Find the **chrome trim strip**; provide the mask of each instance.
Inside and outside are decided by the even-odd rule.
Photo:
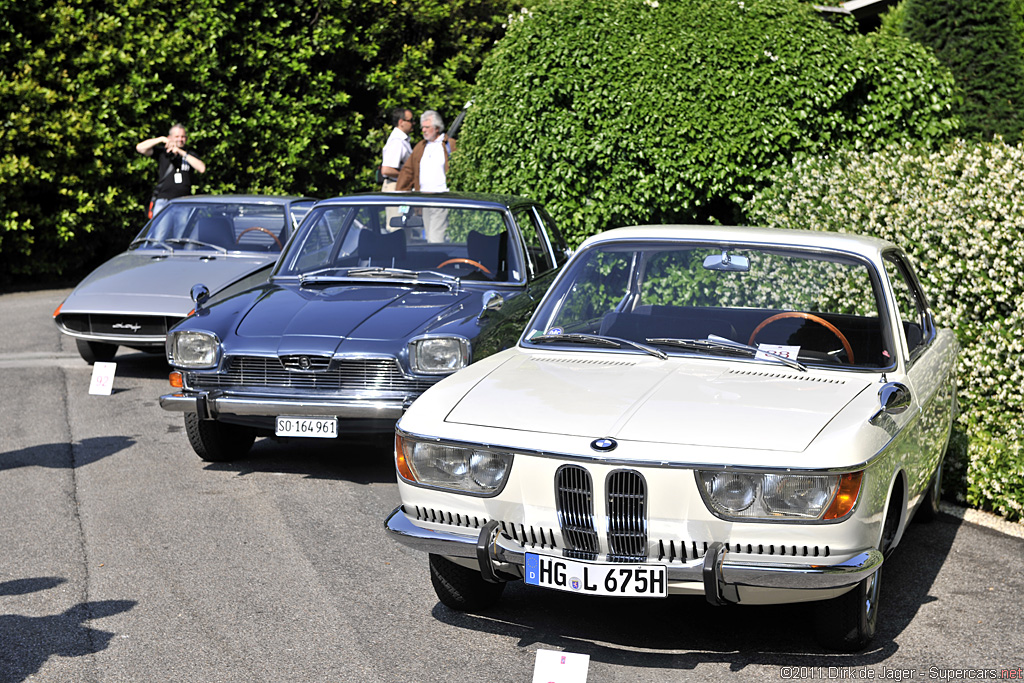
[[[713,572],[716,585],[805,590],[842,588],[855,585],[876,571],[884,560],[881,552],[873,548],[865,550],[843,561],[832,564],[765,564],[729,559],[731,553],[721,547],[715,559],[708,569]],[[478,534],[466,535],[426,529],[416,526],[399,506],[385,520],[384,527],[392,539],[416,550],[452,557],[477,558]],[[499,532],[490,547],[490,560],[498,565],[525,566],[525,550],[517,543]],[[668,581],[705,583],[705,558],[680,566],[666,565]],[[726,591],[723,596],[727,598],[732,591]]]
[[[68,336],[78,339],[111,343],[122,345],[136,344],[155,345],[162,347],[165,343],[166,339],[166,335],[141,335],[137,336],[99,335],[92,333],[84,333],[70,330],[62,325],[58,324],[58,328],[60,332]]]
[[[167,394],[159,398],[160,405],[164,410],[182,412],[197,412],[200,401],[205,402],[211,418],[215,418],[220,414],[275,417],[279,415],[293,415],[322,417],[399,419],[405,410],[404,399],[371,400],[345,399],[329,401],[246,398],[235,398],[203,392],[189,395],[181,393]]]
[[[396,432],[401,436],[423,441],[429,441],[470,448],[484,448],[504,451],[519,455],[558,459],[573,462],[591,463],[635,469],[676,469],[736,471],[748,473],[788,473],[797,472],[801,474],[840,474],[859,471],[867,468],[877,459],[885,455],[892,442],[887,443],[880,451],[861,463],[846,467],[830,468],[797,468],[785,466],[775,467],[759,467],[735,465],[719,465],[681,461],[639,461],[635,459],[610,457],[599,455],[551,452],[506,445],[495,442],[469,442],[419,434],[408,431],[396,425]],[[625,442],[619,440],[620,446]]]

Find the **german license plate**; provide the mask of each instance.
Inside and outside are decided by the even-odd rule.
[[[664,565],[584,562],[564,558],[525,553],[525,580],[527,584],[571,592],[608,596],[633,597],[663,597],[667,596],[666,573]]]
[[[325,438],[336,438],[338,434],[337,427],[337,418],[298,417],[294,416],[277,416],[276,421],[276,428],[275,432],[276,436]]]

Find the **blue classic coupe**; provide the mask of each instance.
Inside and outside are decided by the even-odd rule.
[[[550,216],[540,204],[520,197],[473,194],[384,193],[349,196],[318,202],[286,248],[267,282],[211,304],[203,284],[192,287],[197,312],[169,331],[166,348],[174,391],[160,398],[162,408],[182,412],[190,444],[203,461],[226,461],[246,455],[257,436],[335,438],[341,432],[389,432],[412,401],[433,384],[476,360],[512,346],[570,252]]]

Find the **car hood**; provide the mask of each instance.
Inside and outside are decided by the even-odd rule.
[[[475,384],[448,414],[446,422],[590,438],[605,437],[642,442],[794,452],[801,452],[848,403],[869,385],[869,381],[848,373],[801,372],[772,365],[673,357],[668,360],[645,358],[636,360],[606,354],[550,356],[517,355]]]
[[[117,313],[131,312],[184,317],[195,306],[190,297],[191,288],[198,283],[206,285],[212,293],[275,261],[278,255],[224,255],[211,252],[183,252],[172,254],[147,250],[122,253],[108,261],[88,275],[75,289],[62,306],[62,312]]]
[[[346,341],[364,341],[375,342],[404,340],[426,330],[446,312],[450,313],[472,294],[467,291],[450,291],[446,289],[421,288],[385,283],[375,283],[364,286],[350,284],[328,287],[272,286],[251,304],[236,328],[235,335],[243,340],[276,339],[278,353],[317,353],[332,354]]]

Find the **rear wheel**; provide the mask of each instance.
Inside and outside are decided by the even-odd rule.
[[[99,342],[95,342],[81,339],[76,339],[77,348],[80,355],[90,366],[97,362],[108,362],[114,359],[119,345]]]
[[[436,554],[429,554],[429,561],[432,585],[439,600],[448,607],[455,610],[471,612],[485,609],[497,603],[505,587],[505,583],[490,583],[484,580],[479,570],[464,567]]]
[[[196,413],[184,413],[184,419],[187,436],[193,449],[202,460],[210,462],[227,462],[244,456],[250,451],[255,439],[255,429],[248,427],[224,423],[213,420],[201,420]]]

